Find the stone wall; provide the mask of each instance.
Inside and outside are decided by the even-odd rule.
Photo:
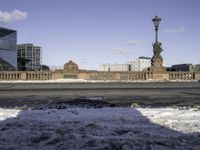
[[[32,72],[34,71],[27,72],[23,71],[25,72],[21,71],[1,71],[0,74],[0,80],[48,80],[52,79],[52,73],[50,72]]]
[[[123,80],[131,81],[134,80],[200,80],[200,72],[171,72],[155,73],[150,71],[138,72],[113,72],[93,71],[81,70],[74,72],[59,70],[57,70],[53,72],[47,71],[49,72],[43,72],[37,71],[39,72],[29,71],[30,72],[22,71],[0,71],[0,80],[40,80],[61,79],[76,79],[95,80]]]

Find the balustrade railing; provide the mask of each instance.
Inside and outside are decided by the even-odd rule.
[[[183,72],[179,71],[181,72],[168,72],[169,74],[169,80],[194,80],[195,78],[195,73],[193,72]]]
[[[0,74],[0,80],[48,80],[52,78],[52,73],[50,72],[27,72],[15,71],[17,72],[9,71],[1,71]]]
[[[151,72],[106,72],[96,71],[92,71],[94,72],[89,72],[89,80],[144,80],[153,79],[153,73]]]
[[[85,71],[87,72],[83,72],[86,74],[85,79],[90,80],[149,80],[153,79],[153,72],[149,71],[139,72],[111,72],[93,71]],[[53,72],[48,71],[44,72],[24,71],[26,72],[18,71],[0,71],[0,80],[48,80],[52,79],[52,74]],[[200,73],[190,72],[174,72],[170,71],[172,72],[167,72],[169,75],[169,80],[195,80],[197,77],[199,80],[200,76]]]
[[[19,72],[0,72],[0,80],[21,80],[21,73]]]
[[[26,72],[26,80],[48,80],[52,79],[52,73],[50,72]]]

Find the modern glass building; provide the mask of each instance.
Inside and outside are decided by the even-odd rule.
[[[18,66],[18,70],[21,71],[40,71],[42,66],[41,65],[41,47],[39,46],[35,46],[32,44],[20,44],[18,45],[17,46],[17,52]]]
[[[11,70],[16,70],[17,66],[17,53],[16,49],[17,43],[17,32],[14,30],[4,28],[0,27],[0,70],[8,71]]]

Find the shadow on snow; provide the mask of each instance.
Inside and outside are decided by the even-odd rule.
[[[142,115],[142,113],[136,109],[132,108],[120,108],[107,106],[105,107],[99,107],[89,106],[90,109],[82,107],[76,107],[72,106],[63,108],[53,108],[51,105],[51,109],[46,108],[39,110],[37,109],[20,111],[16,117],[7,119],[0,122],[0,150],[6,150],[17,149],[24,150],[61,150],[72,149],[70,150],[83,149],[91,150],[95,149],[108,150],[112,149],[117,150],[150,149],[154,150],[183,149],[200,149],[200,134],[199,132],[187,134],[156,124],[152,123],[149,119]]]

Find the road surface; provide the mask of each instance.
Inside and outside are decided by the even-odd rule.
[[[42,104],[51,103],[57,101],[67,101],[83,97],[89,98],[93,97],[97,97],[105,101],[121,106],[129,106],[134,103],[141,106],[153,106],[157,107],[164,106],[184,106],[188,105],[192,106],[196,105],[200,105],[200,82],[178,82],[174,83],[166,82],[159,82],[155,83],[0,83],[0,107],[15,107],[30,106]]]

